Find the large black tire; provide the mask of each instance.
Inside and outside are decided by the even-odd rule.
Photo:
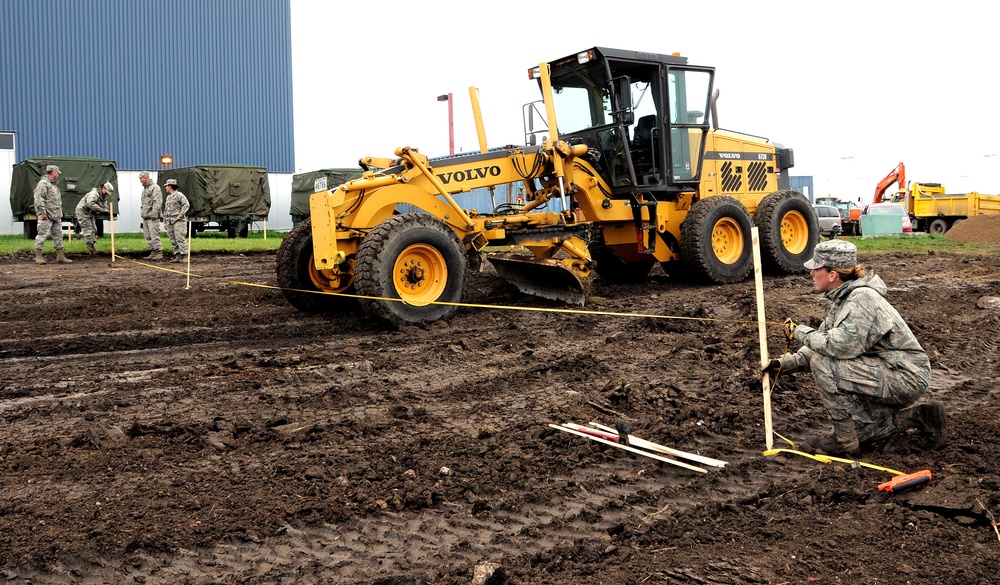
[[[100,219],[95,219],[95,232],[97,237],[99,238],[104,236],[104,220]]]
[[[634,283],[643,282],[656,262],[655,258],[651,255],[638,261],[628,262],[623,260],[610,248],[605,244],[602,231],[598,230],[596,236],[587,246],[592,258],[596,263],[595,271],[603,280],[613,283]]]
[[[278,285],[286,299],[297,309],[304,312],[318,314],[356,306],[355,300],[351,297],[344,297],[326,294],[318,294],[319,291],[340,292],[352,292],[351,284],[340,289],[336,288],[313,268],[313,244],[311,221],[307,219],[291,230],[284,238],[276,254],[276,273]]]
[[[949,228],[948,221],[941,218],[937,218],[930,222],[928,229],[928,233],[932,234],[941,235],[947,232]]]
[[[784,190],[767,195],[759,204],[754,216],[754,222],[759,231],[762,265],[766,271],[781,274],[793,274],[806,272],[804,262],[811,259],[819,239],[818,221],[809,201],[799,192]]]
[[[456,303],[463,301],[468,285],[468,259],[461,243],[453,231],[440,219],[423,213],[409,213],[393,216],[377,225],[364,239],[360,245],[355,264],[355,283],[358,293],[363,296],[360,302],[368,314],[393,326],[431,322],[451,318],[458,306],[446,304],[429,304],[435,302]],[[406,302],[381,299],[405,299]]]
[[[37,236],[37,220],[23,220],[23,230],[25,239],[34,240]]]
[[[682,240],[681,245],[683,261],[690,275],[695,279],[717,284],[735,283],[745,280],[752,270],[753,264],[750,216],[745,206],[733,197],[725,196],[710,196],[696,202],[688,213],[681,227]]]

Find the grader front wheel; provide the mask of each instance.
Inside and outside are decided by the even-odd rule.
[[[378,225],[365,237],[360,246],[355,264],[356,286],[360,296],[362,305],[369,314],[394,326],[430,322],[450,318],[458,308],[454,305],[434,303],[458,303],[464,298],[468,281],[468,260],[455,233],[439,219],[426,214],[410,213],[391,217]]]
[[[353,280],[350,274],[339,274],[316,270],[313,260],[313,244],[311,222],[307,219],[291,230],[283,240],[276,254],[276,270],[277,282],[287,300],[298,310],[309,313],[324,313],[355,304],[352,298],[323,294],[319,292],[332,292],[337,293],[350,292]]]

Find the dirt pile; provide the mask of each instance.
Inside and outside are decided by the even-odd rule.
[[[945,237],[952,240],[973,243],[1000,243],[1000,215],[977,215],[961,221],[954,225],[945,233]]]
[[[196,584],[351,583],[386,585],[714,583],[996,583],[1000,546],[985,510],[1000,516],[1000,306],[980,302],[1000,289],[1000,258],[984,256],[864,254],[860,260],[887,280],[889,295],[931,357],[934,372],[928,397],[947,405],[951,436],[943,450],[924,453],[903,436],[861,457],[868,462],[903,471],[933,470],[933,481],[917,491],[888,494],[875,489],[890,474],[849,465],[823,464],[790,454],[763,457],[763,419],[757,371],[760,358],[753,282],[707,287],[674,282],[658,268],[643,285],[593,284],[601,312],[688,317],[683,319],[463,309],[449,322],[388,332],[356,312],[319,316],[297,313],[276,290],[236,283],[274,284],[274,255],[196,256],[190,291],[183,275],[101,257],[76,257],[75,264],[35,266],[30,257],[0,259],[0,532],[0,583]],[[621,417],[638,437],[730,462],[705,474],[663,464],[548,428],[548,423],[613,423]],[[828,426],[811,377],[795,374],[780,377],[772,400],[776,431],[795,440]],[[806,275],[764,279],[768,319],[817,322],[824,308]],[[519,294],[488,271],[472,276],[470,303],[555,307]],[[786,349],[779,325],[768,329],[771,353]]]

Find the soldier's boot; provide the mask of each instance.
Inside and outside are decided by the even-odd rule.
[[[36,249],[35,252],[35,258],[34,260],[36,264],[42,265],[47,264],[46,260],[44,258],[41,250]]]
[[[941,402],[930,402],[923,404],[912,406],[894,415],[894,422],[901,429],[915,428],[921,437],[924,448],[929,449],[938,449],[945,443],[947,426],[945,410]]]
[[[834,429],[831,435],[807,438],[806,443],[815,450],[831,456],[848,455],[855,455],[861,450],[856,428],[852,419],[848,418],[843,420],[833,421]]]
[[[152,260],[155,253],[153,250],[150,250],[148,254],[145,256],[141,258],[144,260]]]
[[[144,259],[146,259],[155,261],[162,260],[163,260],[163,256],[162,251],[155,251],[150,253],[151,254]]]
[[[69,264],[73,263],[73,261],[65,257],[63,250],[56,250],[57,255],[56,258],[56,262],[60,264]]]
[[[181,254],[174,254],[171,260],[171,262],[175,263],[179,263],[182,262],[182,258],[183,258]]]
[[[96,249],[94,243],[88,242],[86,244],[86,249],[88,254],[94,254],[96,253]]]

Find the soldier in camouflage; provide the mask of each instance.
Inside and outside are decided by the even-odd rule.
[[[96,253],[95,245],[96,237],[96,219],[98,213],[110,214],[107,198],[110,192],[114,191],[113,186],[107,181],[99,190],[95,187],[82,198],[75,209],[75,215],[85,239],[87,252],[91,254]]]
[[[37,217],[37,236],[35,240],[35,263],[42,265],[47,264],[42,254],[45,240],[51,235],[57,256],[57,263],[64,264],[73,263],[63,254],[63,248],[61,224],[62,220],[62,210],[61,193],[56,185],[60,172],[57,165],[46,165],[45,174],[39,181],[33,193],[35,213]]]
[[[188,253],[188,245],[186,239],[187,222],[186,215],[189,209],[189,203],[185,195],[178,188],[176,179],[168,179],[165,184],[168,195],[164,207],[164,221],[171,244],[173,255],[172,262],[180,262],[183,256]]]
[[[149,252],[145,259],[150,260],[162,260],[162,243],[160,237],[161,212],[163,200],[160,187],[150,179],[149,172],[144,171],[139,174],[139,179],[143,187],[140,202],[140,213],[142,220],[143,233]]]
[[[945,416],[943,405],[934,402],[913,406],[927,391],[930,380],[930,361],[903,318],[885,298],[887,287],[880,277],[858,264],[856,246],[850,242],[834,239],[817,244],[813,259],[803,263],[810,271],[817,292],[821,292],[832,303],[818,329],[785,320],[785,334],[803,345],[798,351],[771,361],[764,369],[776,375],[781,372],[810,371],[834,428],[833,435],[806,440],[815,449],[831,455],[858,453],[862,447],[915,427],[929,448],[937,448],[944,442]]]

